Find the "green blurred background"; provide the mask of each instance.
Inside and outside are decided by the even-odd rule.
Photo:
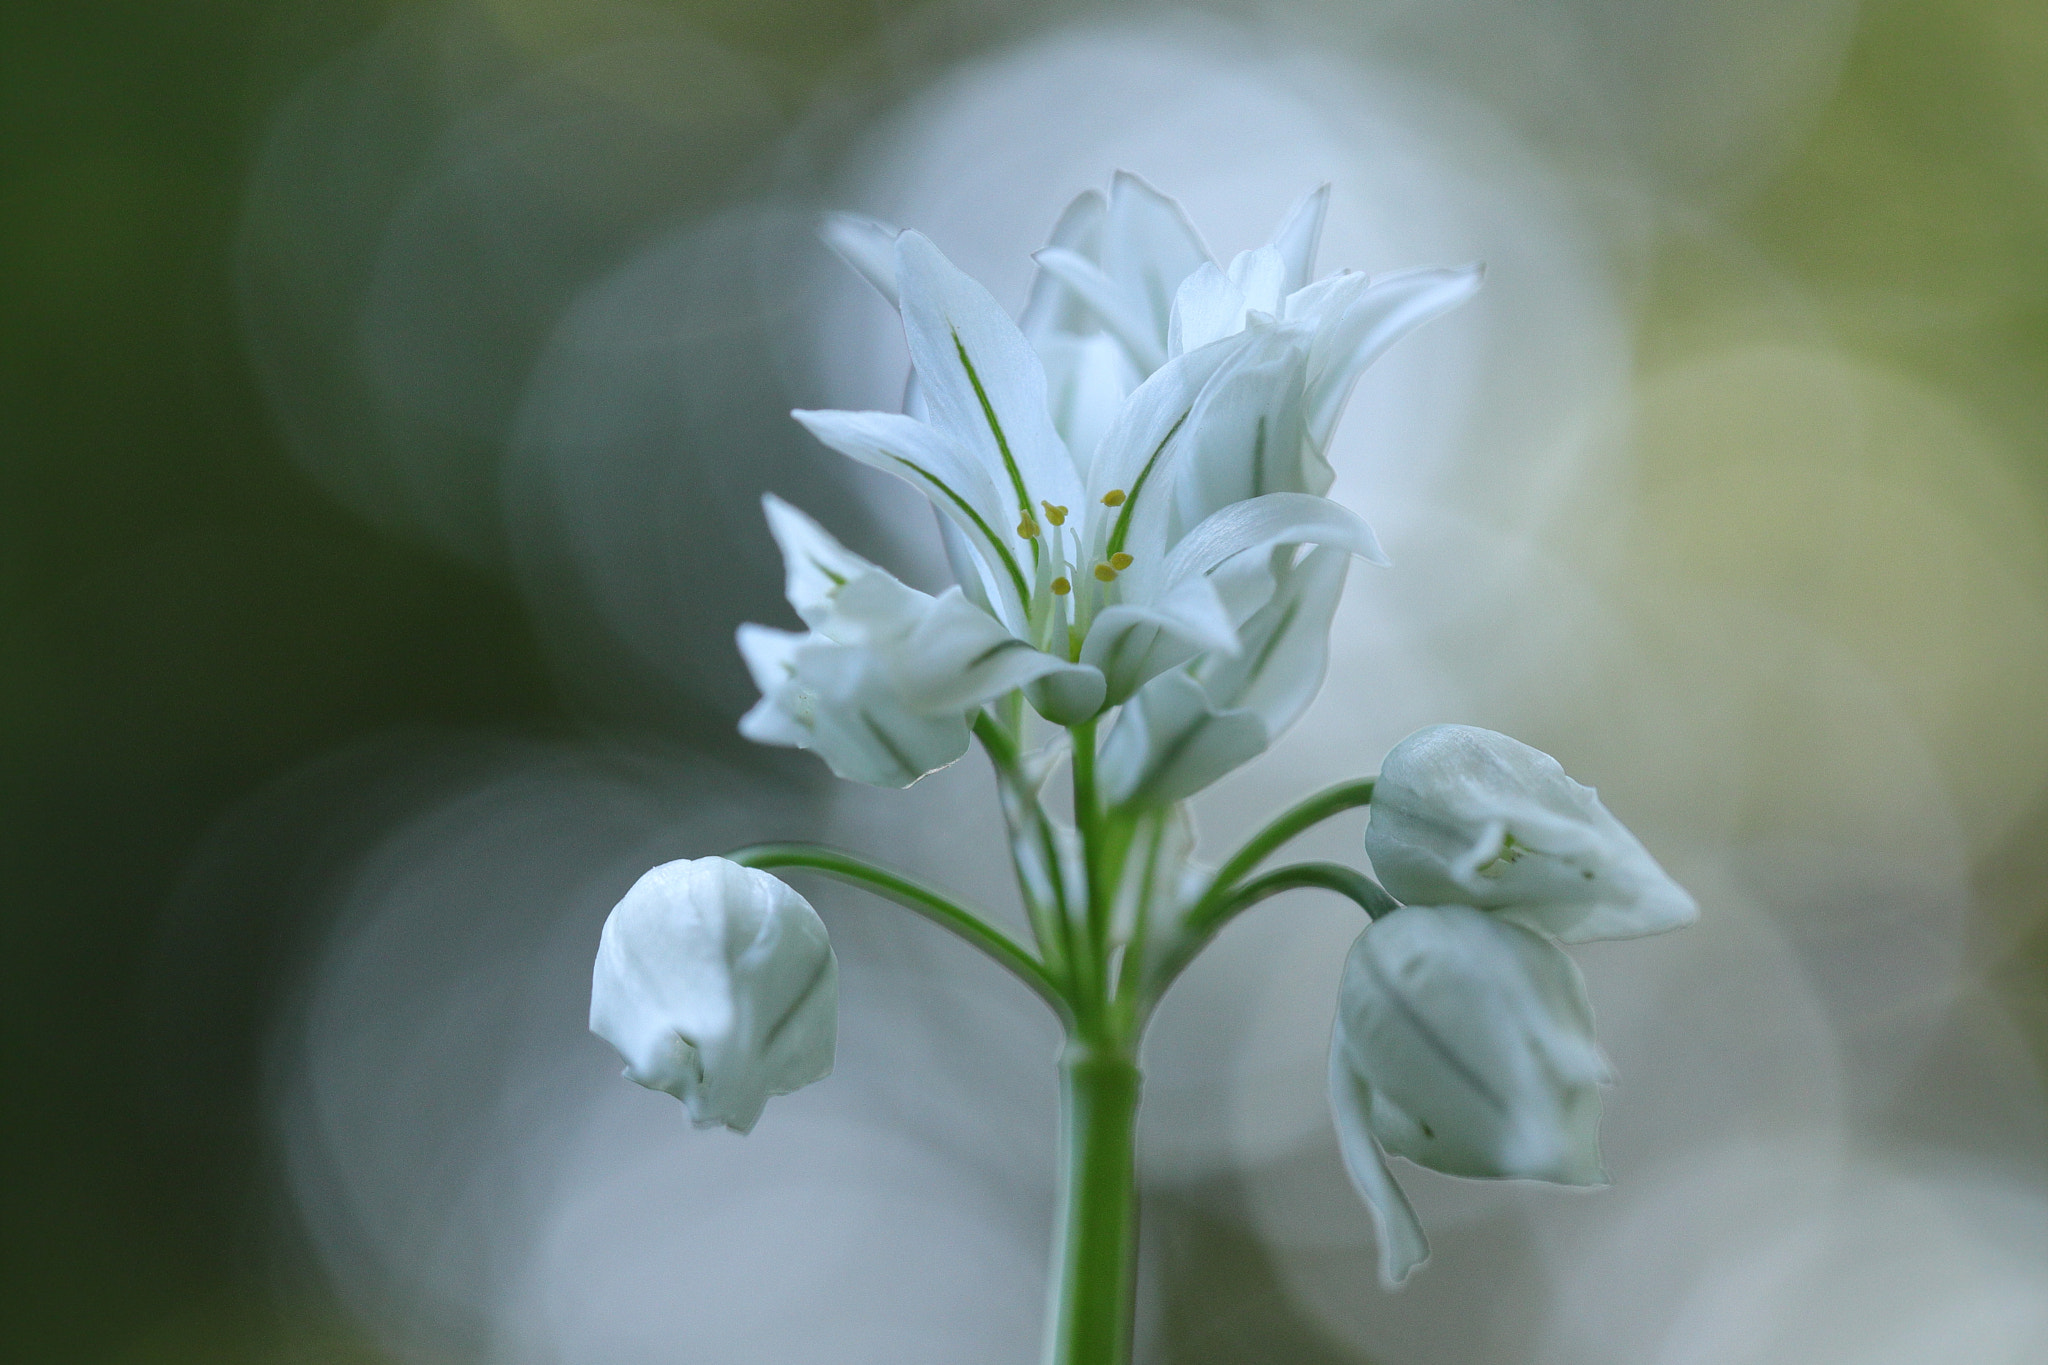
[[[83,6],[14,0],[0,19],[0,733],[6,898],[0,916],[0,997],[5,1075],[0,1355],[26,1363],[375,1359],[305,1279],[282,1270],[260,1096],[266,1021],[300,926],[251,916],[207,941],[205,972],[164,999],[165,914],[208,828],[258,786],[363,737],[423,726],[544,737],[575,732],[513,590],[499,576],[370,526],[326,496],[288,459],[253,376],[236,310],[232,255],[245,184],[275,104],[313,69],[376,30],[399,6],[172,0]],[[1669,222],[1649,248],[1635,304],[1645,385],[1708,346],[1782,340],[1790,297],[1838,354],[1936,394],[1968,423],[2002,473],[1989,515],[2037,525],[2048,505],[2048,10],[2027,0],[1878,0],[1862,7],[1839,82],[1793,153],[1714,206],[1711,232]],[[863,0],[698,0],[672,7],[762,72],[786,122],[823,83],[876,60],[910,5]],[[2026,813],[1973,853],[1986,964],[2038,1049],[2048,1045],[2048,812],[2035,779],[2015,798]],[[1859,550],[1839,602],[1869,608],[1899,574],[1925,591],[1939,568],[1913,542]],[[1872,607],[1872,653],[1975,649],[1974,639],[1926,634],[1940,602],[1896,618]],[[1763,579],[1813,566],[1764,562],[1703,531],[1695,568]],[[1744,517],[1692,487],[1672,519],[1740,536]],[[244,869],[247,880],[286,879],[320,829],[277,830],[278,867]],[[1962,664],[1964,702],[1996,690],[1997,658]],[[2039,730],[2048,707],[2021,695],[2001,723]],[[1706,440],[1679,393],[1673,450]],[[573,23],[573,6],[531,6],[536,23]],[[1736,443],[1770,414],[1727,417]],[[1897,664],[1909,695],[1925,669]]]

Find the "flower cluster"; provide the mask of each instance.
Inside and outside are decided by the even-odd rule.
[[[1177,205],[1134,177],[1120,174],[1108,195],[1083,194],[1060,219],[1021,327],[923,236],[844,216],[832,221],[827,237],[900,312],[914,369],[908,413],[801,411],[795,414],[826,446],[910,481],[932,501],[958,585],[932,597],[847,551],[806,518],[771,498],[767,514],[787,562],[788,594],[807,632],[742,627],[739,644],[763,696],[741,726],[756,741],[814,749],[842,778],[903,786],[965,752],[970,712],[1019,688],[1045,720],[1070,727],[1122,707],[1104,756],[1106,786],[1117,800],[1174,801],[1255,756],[1302,711],[1320,683],[1328,631],[1350,555],[1385,562],[1369,526],[1324,495],[1333,477],[1323,452],[1359,372],[1404,333],[1469,296],[1479,280],[1476,268],[1310,278],[1327,195],[1312,193],[1286,219],[1272,242],[1218,267]]]
[[[1337,784],[1281,813],[1213,871],[1196,868],[1185,799],[1266,749],[1306,708],[1323,680],[1331,621],[1352,556],[1385,563],[1367,524],[1331,499],[1326,446],[1358,373],[1396,339],[1473,292],[1476,268],[1310,278],[1327,196],[1311,193],[1265,245],[1218,266],[1172,200],[1122,175],[1107,195],[1083,194],[1060,220],[1019,324],[920,235],[842,215],[826,237],[900,312],[914,368],[905,413],[810,411],[794,415],[831,448],[908,480],[931,500],[956,584],[929,595],[849,551],[804,513],[771,496],[764,504],[802,632],[742,626],[738,644],[763,694],[740,726],[754,740],[815,750],[842,778],[903,787],[982,742],[996,776],[1031,941],[937,891],[852,854],[808,844],[769,844],[655,869],[634,886],[606,923],[593,978],[591,1028],[616,1046],[633,1081],[680,1097],[697,1123],[750,1129],[766,1100],[824,1077],[833,1064],[836,976],[823,925],[809,904],[765,869],[802,869],[846,881],[943,924],[1008,969],[1055,1011],[1069,1038],[1060,1064],[1068,1140],[1046,1359],[1066,1365],[1130,1360],[1139,1043],[1158,1000],[1226,922],[1269,896],[1308,887],[1348,896],[1371,918],[1343,965],[1329,1064],[1330,1101],[1344,1164],[1377,1223],[1383,1281],[1398,1285],[1428,1254],[1423,1232],[1387,1164],[1390,1153],[1450,1175],[1599,1184],[1600,1087],[1609,1079],[1582,979],[1560,944],[1658,933],[1691,922],[1697,906],[1599,800],[1546,755],[1490,730],[1437,725],[1398,743],[1375,777]],[[1265,863],[1303,830],[1360,805],[1371,809],[1363,848],[1378,879],[1338,862]],[[1042,788],[1062,763],[1072,783],[1067,812],[1047,808]],[[1058,736],[1026,724],[1026,703]]]
[[[1698,907],[1588,789],[1569,778],[1553,758],[1502,734],[1466,726],[1439,725],[1407,737],[1386,756],[1373,796],[1365,846],[1383,885],[1404,907],[1375,919],[1355,943],[1345,964],[1331,1054],[1330,1097],[1347,1169],[1379,1225],[1382,1278],[1397,1285],[1428,1253],[1414,1213],[1386,1170],[1383,1150],[1451,1175],[1597,1184],[1604,1180],[1597,1147],[1600,1087],[1609,1071],[1593,1037],[1592,1012],[1577,968],[1555,943],[1649,935],[1692,923]]]

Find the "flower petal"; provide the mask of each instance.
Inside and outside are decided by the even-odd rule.
[[[1141,381],[1141,375],[1117,340],[1106,333],[1096,332],[1083,336],[1052,334],[1037,342],[1046,367],[1050,408],[1055,426],[1086,477],[1104,437],[1123,410],[1125,402]]]
[[[606,918],[594,966],[589,1028],[618,1049],[629,1080],[682,1098],[698,1126],[720,1124],[744,1134],[754,1126],[767,1099],[822,1079],[833,1069],[836,1032],[836,964],[824,926],[811,906],[779,879],[719,857],[665,863],[642,876]]]
[[[1230,279],[1242,292],[1247,309],[1276,318],[1281,314],[1286,296],[1287,262],[1278,249],[1272,246],[1265,246],[1240,253],[1232,262],[1228,272]]]
[[[1167,353],[1178,357],[1244,330],[1248,305],[1243,288],[1215,263],[1205,261],[1183,280],[1175,294],[1168,327]]]
[[[873,219],[849,213],[835,212],[826,215],[820,229],[821,238],[893,306],[900,306],[894,246],[899,230]]]
[[[961,712],[1035,681],[1056,675],[1098,679],[1091,685],[1100,693],[1099,674],[1036,649],[1007,630],[954,587],[932,601],[930,610],[908,633],[888,645],[886,662],[908,704],[924,710]]]
[[[1204,387],[1183,430],[1179,452],[1172,461],[1172,534],[1195,526],[1226,506],[1272,492],[1323,494],[1330,484],[1330,469],[1309,446],[1303,421],[1308,338],[1297,332],[1261,326]]]
[[[1169,802],[1190,796],[1261,753],[1298,718],[1319,689],[1326,664],[1329,623],[1341,591],[1350,556],[1342,549],[1318,548],[1296,565],[1283,566],[1271,597],[1241,628],[1234,653],[1211,649],[1186,667],[1152,677],[1130,697],[1105,743],[1103,753],[1104,787],[1115,801]],[[1162,629],[1162,642],[1179,644]]]
[[[1237,632],[1220,597],[1207,579],[1196,575],[1151,602],[1118,604],[1102,611],[1091,624],[1081,649],[1081,662],[1101,671],[1106,681],[1106,704],[1119,704],[1150,679],[1185,662],[1204,650],[1230,652],[1238,648]]]
[[[1321,318],[1310,372],[1308,426],[1311,438],[1319,448],[1326,445],[1359,376],[1368,365],[1404,335],[1469,298],[1478,290],[1484,272],[1477,265],[1453,269],[1433,268],[1404,271],[1377,277],[1352,292],[1344,277],[1337,277],[1340,286],[1322,295],[1313,284],[1301,311],[1294,306],[1297,295],[1288,300],[1287,314],[1292,319],[1313,308],[1316,297],[1326,298],[1326,312]]]
[[[1035,277],[1019,323],[1021,330],[1037,344],[1058,333],[1083,333],[1093,329],[1092,313],[1087,304],[1051,274],[1041,269]],[[1098,191],[1089,189],[1076,196],[1062,212],[1048,240],[1048,245],[1073,251],[1092,263],[1100,260],[1103,226],[1107,211],[1106,198]]]
[[[1271,739],[1259,717],[1247,710],[1218,709],[1198,682],[1180,669],[1153,678],[1124,705],[1101,751],[1103,791],[1116,804],[1162,805],[1187,798],[1267,749]]]
[[[1039,250],[1033,258],[1046,274],[1060,282],[1091,311],[1104,328],[1126,348],[1133,362],[1144,373],[1155,369],[1166,360],[1166,352],[1157,336],[1153,319],[1130,299],[1099,265],[1072,249],[1053,246]]]
[[[1044,369],[1029,341],[985,289],[956,268],[921,234],[905,231],[897,241],[898,276],[906,338],[932,424],[978,463],[1006,503],[1005,524],[1019,516],[1036,516],[1041,500],[1064,506],[1078,502],[1080,484],[1074,463],[1050,420]]]
[[[1284,264],[1284,293],[1291,294],[1307,285],[1312,278],[1314,262],[1319,246],[1330,194],[1330,186],[1326,183],[1307,194],[1292,208],[1275,233],[1271,244],[1278,252]]]
[[[826,622],[835,614],[834,596],[850,582],[871,574],[886,574],[877,566],[847,550],[808,515],[772,494],[764,495],[762,503],[770,531],[782,553],[785,565],[787,599],[803,621],[815,630],[827,631]]]
[[[1087,498],[1090,519],[1131,526],[1133,518],[1146,514],[1158,525],[1142,537],[1150,549],[1152,538],[1164,537],[1171,468],[1179,453],[1172,447],[1205,387],[1240,351],[1258,342],[1255,336],[1238,334],[1172,359],[1140,384],[1130,395],[1100,441],[1088,468]],[[1124,496],[1112,509],[1102,500],[1113,491]],[[1157,513],[1147,511],[1154,504],[1161,504]]]
[[[1174,546],[1159,574],[1168,589],[1194,576],[1206,574],[1236,554],[1287,544],[1331,545],[1383,565],[1388,562],[1369,526],[1352,511],[1330,500],[1305,494],[1284,492],[1263,495],[1226,506],[1195,527]]]
[[[1221,707],[1246,709],[1260,717],[1270,743],[1298,720],[1320,689],[1327,667],[1329,631],[1349,567],[1350,554],[1340,547],[1318,546],[1291,565],[1280,566],[1275,593],[1239,629],[1239,647],[1234,654],[1209,654],[1192,669],[1207,694]]]
[[[826,445],[859,462],[902,477],[921,490],[988,563],[1001,592],[1005,617],[1021,624],[1031,583],[1011,545],[1020,542],[1009,533],[1010,500],[999,492],[982,467],[932,426],[897,413],[796,410],[791,414]]]
[[[1329,1063],[1329,1098],[1343,1163],[1352,1184],[1373,1216],[1380,1253],[1379,1271],[1382,1284],[1390,1289],[1399,1287],[1411,1273],[1429,1258],[1428,1242],[1411,1205],[1395,1181],[1368,1122],[1371,1099],[1370,1090],[1346,1060],[1341,1036],[1332,1039]]]
[[[1182,280],[1211,257],[1204,243],[1178,203],[1134,175],[1120,170],[1113,178],[1103,236],[1102,268],[1139,302],[1151,319],[1154,336],[1163,346],[1175,294]]]
[[[1069,664],[1062,663],[1033,678],[1025,689],[1026,697],[1042,717],[1056,725],[1080,724],[1096,716],[1105,704],[1106,684],[1103,674],[1089,663]]]
[[[878,786],[903,787],[959,758],[967,749],[968,733],[964,709],[934,713],[914,705],[904,694],[881,652],[866,647],[840,644],[816,634],[789,639],[786,633],[748,623],[738,629],[739,648],[762,691],[762,700],[741,719],[740,733],[756,742],[802,748],[816,752],[840,778]]]

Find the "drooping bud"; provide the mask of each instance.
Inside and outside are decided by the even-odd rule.
[[[615,907],[604,925],[593,973],[590,1028],[620,1052],[628,1080],[681,1098],[697,1126],[723,1125],[742,1134],[753,1128],[768,1097],[792,1092],[831,1073],[836,1039],[836,963],[822,922],[807,901],[777,878],[721,858],[709,857],[665,863],[642,876]]]
[[[1383,1279],[1394,1285],[1427,1254],[1418,1225],[1386,1168],[1382,1150],[1453,1176],[1529,1179],[1576,1185],[1604,1183],[1598,1149],[1599,1089],[1611,1076],[1594,1038],[1591,1010],[1576,965],[1548,939],[1496,916],[1467,906],[1407,906],[1375,921],[1356,941],[1345,964],[1332,1046],[1330,1099],[1347,1168],[1380,1227]]]

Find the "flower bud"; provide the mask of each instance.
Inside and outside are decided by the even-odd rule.
[[[1577,1185],[1603,1183],[1597,1145],[1601,1086],[1610,1075],[1594,1039],[1592,1013],[1575,963],[1542,935],[1466,906],[1406,907],[1374,921],[1355,943],[1345,963],[1333,1047],[1355,1086],[1333,1086],[1332,1105],[1363,1112],[1363,1124],[1381,1148],[1447,1174],[1472,1177],[1527,1178]]]
[[[1365,845],[1380,882],[1398,899],[1413,904],[1463,904],[1491,910],[1568,942],[1640,936],[1684,926],[1697,918],[1697,905],[1599,801],[1595,792],[1569,778],[1553,758],[1502,734],[1469,726],[1441,725],[1418,731],[1395,746],[1384,762],[1373,797]]]
[[[602,933],[593,973],[590,1028],[620,1052],[628,1080],[681,1098],[698,1126],[721,1124],[743,1134],[753,1128],[768,1097],[792,1092],[831,1073],[836,1037],[836,964],[822,921],[804,899],[774,876],[715,857],[665,863],[642,876],[611,912]]]

